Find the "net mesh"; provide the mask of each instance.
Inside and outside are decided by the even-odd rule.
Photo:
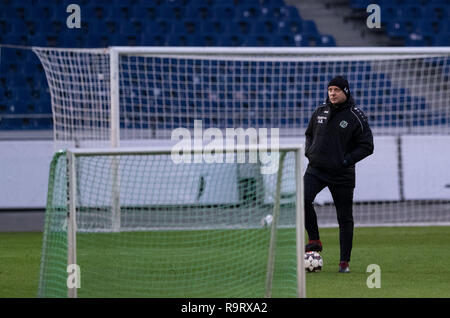
[[[412,54],[356,55],[341,54],[316,56],[304,54],[288,55],[281,50],[279,55],[185,55],[153,54],[149,53],[121,53],[117,67],[119,75],[119,101],[120,141],[169,138],[172,130],[178,127],[193,128],[195,120],[203,119],[204,127],[278,127],[282,136],[302,136],[312,113],[316,107],[325,101],[327,82],[337,74],[342,74],[350,81],[353,96],[360,107],[365,110],[376,135],[423,134],[449,134],[450,111],[447,106],[449,98],[450,54]],[[72,50],[34,48],[44,66],[52,97],[55,125],[55,142],[78,142],[85,146],[101,146],[111,138],[110,107],[110,58],[108,50]]]
[[[110,69],[118,71],[120,146],[148,145],[149,140],[168,140],[176,128],[182,127],[193,131],[196,121],[200,121],[204,130],[211,128],[279,128],[281,140],[289,138],[302,142],[307,124],[314,109],[325,101],[327,82],[338,73],[349,79],[351,92],[358,106],[365,112],[374,135],[375,153],[357,165],[354,213],[356,226],[420,224],[450,224],[450,176],[445,163],[450,161],[449,143],[450,121],[450,53],[399,53],[394,50],[376,54],[351,52],[327,54],[322,51],[316,53],[280,49],[276,52],[267,53],[262,47],[260,54],[235,51],[207,53],[173,49],[173,53],[159,53],[151,48],[121,52],[116,66],[110,66],[109,50],[74,50],[43,48],[34,49],[44,65],[52,97],[55,127],[55,140],[57,147],[98,147],[111,145],[111,129]],[[316,197],[319,226],[337,226],[334,207],[330,193],[326,189]]]
[[[217,164],[187,163],[175,164],[169,155],[103,155],[75,156],[76,184],[71,186],[68,179],[67,154],[63,152],[56,154],[51,168],[39,291],[39,297],[67,297],[67,239],[68,187],[73,186],[76,190],[76,239],[76,263],[80,269],[80,286],[77,297],[265,297],[271,232],[276,230],[276,242],[273,278],[271,293],[273,297],[297,297],[295,213],[295,160],[294,151],[282,156],[279,214],[276,229],[263,220],[268,215],[274,215],[277,174],[262,174],[260,163],[229,163]],[[113,204],[114,170],[119,175],[120,225],[116,227]]]

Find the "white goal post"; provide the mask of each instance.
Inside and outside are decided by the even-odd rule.
[[[81,287],[69,286],[66,291],[68,297],[160,297],[305,297],[303,182],[304,148],[300,145],[281,145],[277,151],[258,144],[223,148],[224,153],[234,154],[235,162],[214,163],[173,163],[173,147],[73,149],[57,153],[52,163],[39,290],[40,297],[61,297],[65,291],[60,289],[67,277],[63,275],[65,267],[75,264],[81,269]],[[239,162],[238,153],[273,151],[279,152],[277,171],[268,175],[262,174],[261,163]],[[120,195],[123,212],[119,229],[115,228],[113,207],[110,197],[116,189]],[[200,199],[195,196],[191,185],[200,177],[203,182]],[[121,181],[118,190],[109,171],[114,164]],[[273,222],[269,224],[261,223],[261,217],[267,213],[273,214]],[[191,156],[202,156],[204,148],[191,148]],[[247,180],[250,173],[257,182],[242,185],[241,180]],[[64,246],[67,246],[67,261],[63,262]],[[165,283],[177,278],[178,284]],[[235,191],[246,195],[229,195]],[[205,279],[211,280],[214,286],[209,286]]]

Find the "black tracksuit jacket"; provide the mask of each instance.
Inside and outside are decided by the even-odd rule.
[[[346,102],[338,105],[331,104],[328,99],[326,104],[318,107],[313,114],[305,133],[306,137],[305,154],[309,161],[308,167],[306,173],[310,173],[320,178],[329,183],[351,187],[355,187],[355,164],[373,153],[374,147],[373,140],[373,136],[366,117],[362,110],[356,107],[353,98],[350,96]]]

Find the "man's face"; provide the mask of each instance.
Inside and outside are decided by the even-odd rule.
[[[343,90],[336,86],[329,86],[328,89],[328,96],[332,104],[339,104],[345,102],[347,98]]]

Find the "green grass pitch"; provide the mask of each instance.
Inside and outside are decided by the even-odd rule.
[[[403,298],[424,297],[450,297],[450,254],[448,250],[450,227],[442,226],[434,227],[390,227],[356,228],[355,232],[350,274],[338,274],[339,250],[338,229],[334,228],[321,229],[321,239],[324,245],[324,250],[321,254],[324,260],[324,268],[320,273],[307,273],[307,297],[329,297],[333,298],[348,297],[378,297],[382,298],[399,297]],[[0,297],[36,297],[37,291],[42,242],[42,233],[0,233]],[[381,269],[381,288],[367,288],[366,281],[371,273],[365,272],[369,264],[378,264]]]

